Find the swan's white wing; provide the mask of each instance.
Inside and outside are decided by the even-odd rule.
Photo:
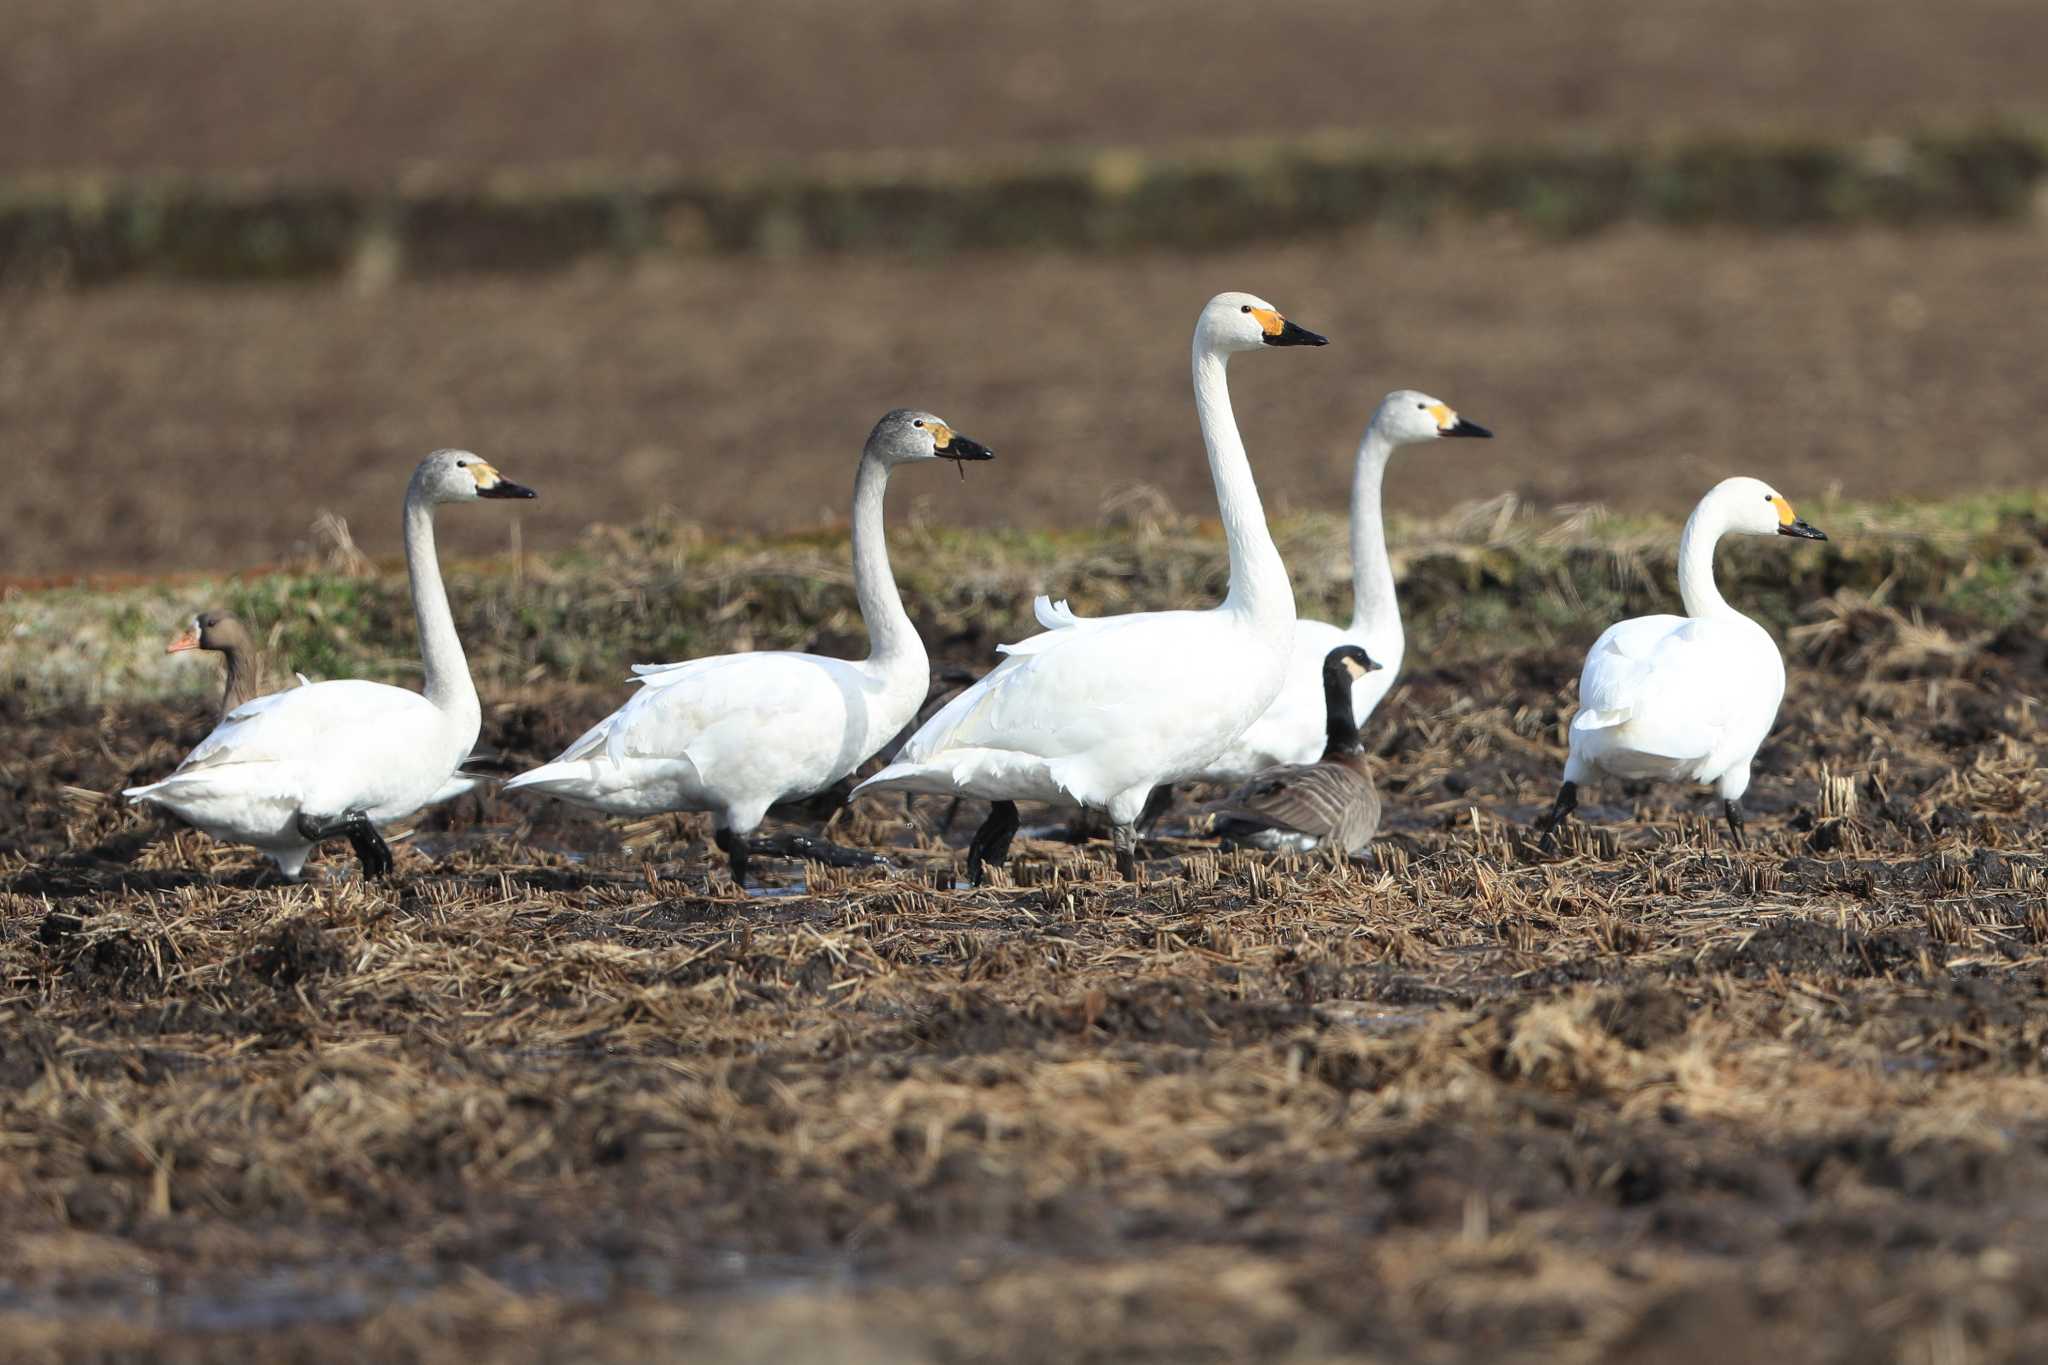
[[[1674,758],[1694,758],[1710,752],[1744,703],[1747,656],[1753,647],[1746,624],[1660,615],[1622,621],[1603,634],[1589,653],[1581,677],[1579,711],[1572,728],[1585,731],[1630,725],[1629,748]]]
[[[1574,729],[1606,728],[1627,722],[1648,692],[1654,659],[1668,636],[1688,620],[1671,614],[1628,619],[1607,628],[1589,651],[1581,672],[1578,713],[1573,720]]]
[[[815,763],[836,762],[843,749],[853,754],[846,766],[853,767],[892,736],[857,733],[866,714],[864,691],[871,685],[854,663],[820,656],[782,652],[761,652],[700,660],[642,675],[643,688],[564,751],[556,763],[588,759],[620,763],[639,758],[686,759],[705,772],[736,757],[753,766],[779,763],[805,772]]]
[[[1258,671],[1228,668],[1246,657],[1215,612],[1142,613],[1079,622],[1011,645],[1002,664],[929,720],[898,754],[891,770],[923,764],[946,765],[948,754],[1017,755],[1042,763],[1054,782],[1071,793],[1085,774],[1091,786],[1115,788],[1156,775],[1160,763],[1205,762],[1250,721],[1271,697],[1247,681]],[[1278,661],[1264,676],[1278,676]]]
[[[359,680],[340,680],[311,684],[253,699],[227,714],[178,767],[176,775],[231,764],[271,762],[315,762],[356,751],[364,734],[378,735],[428,722],[437,714],[422,695],[405,689]]]

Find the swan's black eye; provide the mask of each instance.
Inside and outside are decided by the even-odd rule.
[[[922,429],[926,424],[920,419],[914,419],[913,423],[914,427]]]
[[[1249,314],[1252,310],[1251,305],[1244,305],[1240,307],[1242,313]]]
[[[1763,498],[1766,503],[1770,503],[1774,502],[1774,497],[1770,494],[1765,494]]]
[[[1416,405],[1417,410],[1427,411],[1427,404],[1419,401]]]

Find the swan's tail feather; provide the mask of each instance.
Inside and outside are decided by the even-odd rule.
[[[926,763],[900,762],[889,765],[855,786],[847,799],[887,791],[904,791],[931,794],[951,794],[954,789],[948,774]]]
[[[511,777],[503,782],[502,790],[506,792],[525,789],[536,789],[548,795],[559,795],[558,788],[574,785],[579,787],[587,783],[589,775],[585,764],[581,761],[556,761]]]
[[[1038,595],[1033,601],[1034,615],[1041,626],[1048,630],[1066,629],[1080,624],[1085,620],[1072,611],[1067,600],[1063,599],[1056,602],[1047,595]]]
[[[1582,708],[1575,716],[1570,727],[1575,730],[1594,730],[1614,728],[1626,723],[1633,715],[1632,708],[1619,707],[1604,709]]]

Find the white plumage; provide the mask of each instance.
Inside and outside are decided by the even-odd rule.
[[[1363,648],[1379,667],[1357,679],[1352,690],[1354,720],[1362,726],[1397,680],[1403,662],[1405,639],[1385,535],[1380,489],[1390,457],[1401,446],[1450,438],[1489,438],[1490,430],[1462,418],[1443,402],[1414,390],[1397,390],[1382,400],[1362,437],[1355,455],[1351,514],[1354,614],[1347,627],[1310,619],[1297,619],[1285,681],[1271,705],[1198,776],[1214,781],[1239,782],[1270,767],[1314,763],[1325,744],[1326,706],[1323,686],[1324,664],[1333,649],[1348,645]]]
[[[1046,632],[1004,648],[1005,660],[925,723],[884,770],[862,784],[856,793],[889,790],[977,796],[998,804],[969,854],[975,876],[983,861],[1002,862],[1015,826],[1014,801],[1032,800],[1104,810],[1115,826],[1119,866],[1134,873],[1135,822],[1151,787],[1199,773],[1270,704],[1285,675],[1294,622],[1292,589],[1271,538],[1229,400],[1225,365],[1229,354],[1273,345],[1324,344],[1254,296],[1227,292],[1210,301],[1198,320],[1193,341],[1193,373],[1198,415],[1218,495],[1231,564],[1230,593],[1215,610],[1154,612],[1086,620],[1044,599],[1034,605]]]
[[[795,652],[760,652],[633,668],[641,690],[567,748],[555,761],[511,779],[504,790],[532,790],[612,814],[637,815],[677,811],[711,811],[737,883],[746,880],[746,836],[758,827],[771,805],[815,794],[851,773],[912,721],[930,686],[928,655],[901,602],[887,559],[882,506],[889,472],[895,464],[936,459],[988,459],[991,453],[929,413],[900,410],[887,414],[870,433],[856,478],[852,535],[856,592],[873,644],[869,657],[855,661]]]
[[[373,829],[398,821],[439,798],[476,742],[482,714],[441,581],[432,528],[433,508],[443,502],[534,496],[467,451],[442,450],[429,455],[416,470],[405,499],[405,545],[425,670],[425,694],[368,681],[342,680],[310,684],[250,701],[232,710],[168,778],[124,792],[128,800],[158,805],[217,838],[251,845],[270,856],[284,875],[296,878],[325,826],[356,841],[367,872],[389,870],[389,853]],[[338,823],[359,817],[357,829],[342,831]]]
[[[1581,675],[1578,710],[1570,728],[1568,758],[1557,802],[1539,825],[1547,845],[1557,825],[1575,806],[1577,785],[1600,777],[1694,781],[1714,785],[1738,844],[1743,837],[1739,803],[1750,782],[1752,760],[1774,722],[1786,683],[1782,657],[1770,633],[1724,601],[1713,579],[1714,548],[1724,534],[1780,535],[1825,541],[1825,534],[1797,518],[1788,502],[1760,480],[1738,476],[1721,482],[1702,499],[1686,524],[1679,548],[1679,592],[1687,615],[1655,615],[1625,620],[1605,630],[1588,653]]]

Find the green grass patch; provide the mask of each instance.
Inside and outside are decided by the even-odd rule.
[[[450,595],[480,688],[500,693],[534,681],[623,684],[630,665],[743,649],[807,648],[856,653],[865,648],[843,530],[741,542],[717,540],[680,521],[592,529],[578,545],[556,556],[450,565]],[[310,565],[299,571],[104,590],[87,586],[11,594],[0,600],[0,684],[36,706],[200,693],[216,686],[217,670],[163,652],[163,643],[194,610],[221,603],[239,612],[285,670],[416,684],[420,672],[407,581],[396,564],[354,577]],[[1583,648],[1610,622],[1628,614],[1676,610],[1675,523],[1534,511],[1497,499],[1435,521],[1397,520],[1391,529],[1413,664],[1443,663],[1531,646]],[[1965,639],[2043,616],[2048,604],[2048,493],[1917,504],[1835,504],[1808,509],[1833,538],[1826,546],[1728,541],[1718,563],[1725,595],[1780,633],[1873,600]],[[994,644],[1032,633],[1031,596],[1046,591],[1087,614],[1214,604],[1228,579],[1222,543],[1213,526],[1171,525],[1136,531],[898,531],[891,556],[910,611],[935,656],[977,667],[992,662]],[[1345,620],[1351,607],[1346,526],[1336,517],[1286,520],[1276,530],[1304,615]]]

